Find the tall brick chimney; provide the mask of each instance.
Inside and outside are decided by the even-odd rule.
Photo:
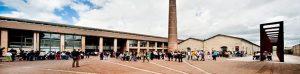
[[[168,28],[168,50],[171,51],[177,50],[178,45],[177,44],[177,21],[176,6],[176,0],[169,0],[169,18],[168,25],[169,23]]]

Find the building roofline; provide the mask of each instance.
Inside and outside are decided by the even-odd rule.
[[[66,24],[57,23],[49,22],[42,21],[32,20],[27,19],[15,18],[10,17],[0,16],[0,20],[14,21],[21,22],[29,23],[33,24],[48,25],[55,26],[64,27],[75,28],[79,28],[89,30],[104,31],[112,32],[121,33],[136,35],[148,36],[149,37],[164,38],[168,38],[166,37],[157,36],[151,35],[142,34],[134,33],[126,32],[111,30],[106,29],[94,28],[88,27],[78,26]]]
[[[203,39],[192,38],[188,38],[180,42],[179,43],[179,44],[190,39],[198,40],[199,41],[204,41],[202,42],[209,40],[218,36],[223,36],[237,39],[242,40],[254,45],[259,47],[260,46],[256,44],[251,42],[252,41],[249,41],[243,38],[231,36],[222,34],[219,34],[215,35],[206,39],[202,40]]]
[[[242,40],[254,45],[259,47],[260,46],[250,41],[243,38],[233,36],[221,34],[218,34],[216,35],[204,40],[205,41],[209,40],[218,36],[223,36],[233,38]]]
[[[184,40],[182,40],[178,43],[181,44],[181,43],[186,41],[190,39],[191,39],[199,41],[203,41],[202,42],[205,40],[194,38],[191,37]]]

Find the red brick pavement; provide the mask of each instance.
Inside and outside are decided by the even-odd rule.
[[[158,60],[154,60],[149,62],[144,62],[140,61],[136,62],[126,62],[115,59],[106,60],[101,62],[97,57],[93,57],[93,58],[81,60],[80,63],[81,67],[75,68],[71,67],[72,60],[56,60],[34,61],[30,61],[8,62],[0,62],[0,74],[90,74],[146,74],[150,74],[154,73],[159,74],[206,74],[204,73],[221,74],[259,74],[300,74],[300,64],[273,63],[267,62],[253,62],[255,61],[249,62],[235,61],[223,59],[219,59],[218,61],[213,61],[209,60],[205,61],[188,61],[180,63],[171,61]]]

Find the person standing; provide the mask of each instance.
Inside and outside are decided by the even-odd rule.
[[[192,56],[191,57],[191,52],[189,50],[187,53],[187,60],[190,60]]]
[[[207,59],[210,60],[210,56],[211,54],[208,50],[207,55]]]
[[[15,59],[17,54],[17,51],[14,49],[12,49],[9,51],[12,55],[11,54],[12,61],[13,61],[17,60]]]
[[[79,65],[79,61],[81,57],[80,58],[80,53],[74,49],[71,53],[73,60],[72,67],[81,67]]]
[[[270,51],[267,55],[268,61],[272,61],[272,53]]]
[[[203,57],[205,57],[203,49],[202,51],[201,49],[200,54],[201,57],[200,61],[205,61],[205,58]]]
[[[201,55],[201,51],[198,50],[196,53],[197,59],[196,60],[198,61]]]
[[[4,61],[8,62],[12,62],[12,56],[11,58],[12,54],[11,52],[6,52],[4,55]]]
[[[178,54],[176,50],[173,55],[175,59],[176,62],[178,58]]]
[[[4,56],[3,55],[3,53],[4,47],[2,48],[0,48],[0,57]]]
[[[89,58],[92,52],[85,51],[85,54],[86,58]]]
[[[21,60],[26,60],[26,55],[24,51],[25,50],[20,49],[20,52]]]
[[[264,51],[263,56],[260,58],[264,60],[263,61],[267,59],[267,56],[268,52],[266,51]]]
[[[178,62],[183,62],[183,59],[182,61],[183,58],[183,54],[182,56],[183,53],[179,51],[178,51],[177,55],[178,59]]]
[[[143,59],[143,63],[146,59],[149,63],[149,60],[147,56],[148,53],[145,51],[145,53],[144,51],[142,55]]]
[[[162,52],[161,58],[164,60],[165,56],[165,52]]]
[[[216,60],[216,58],[218,54],[217,53],[214,49],[212,53],[213,60],[217,61]]]
[[[172,54],[169,50],[167,53],[168,61],[171,61],[171,58]]]
[[[100,52],[100,60],[103,60],[104,56],[104,52]]]

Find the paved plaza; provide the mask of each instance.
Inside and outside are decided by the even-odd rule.
[[[0,62],[0,74],[300,74],[300,64],[280,63],[265,62],[255,61],[239,61],[231,60],[219,57],[217,61],[208,60],[204,61],[185,61],[181,63],[175,62],[173,61],[155,60],[148,62],[144,62],[140,61],[136,62],[129,62],[121,61],[117,59],[112,59],[101,61],[96,57],[91,57],[93,58],[85,59],[80,61],[80,67],[76,68],[71,67],[72,60],[56,60],[34,61],[29,61],[7,62]]]

